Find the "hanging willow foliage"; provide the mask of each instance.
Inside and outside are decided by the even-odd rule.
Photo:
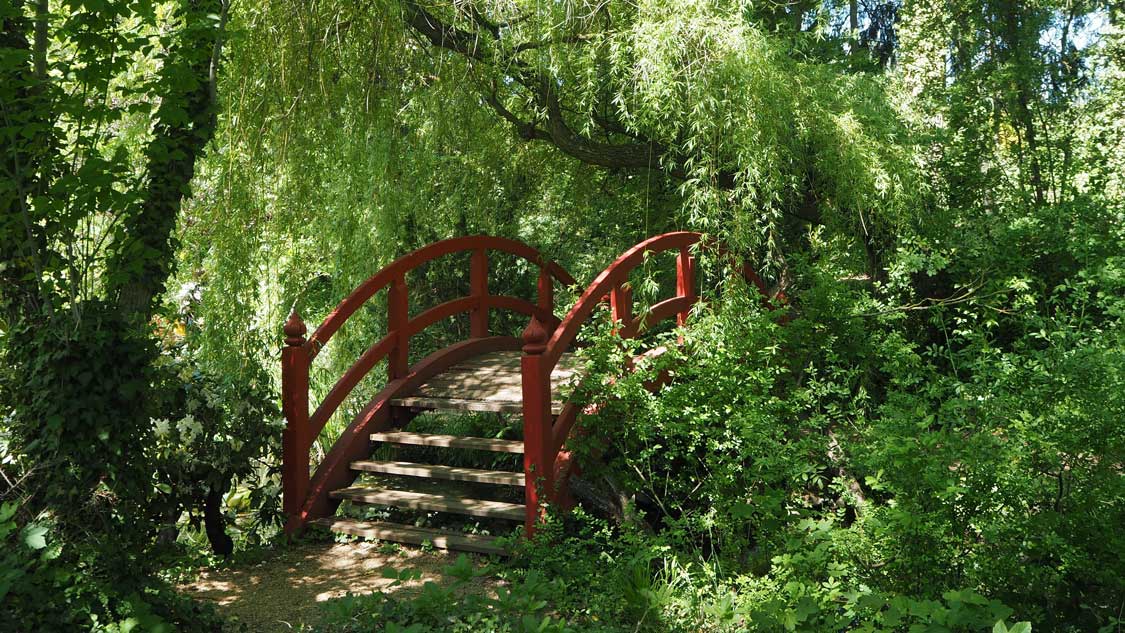
[[[773,276],[810,227],[821,225],[846,241],[877,248],[875,233],[906,219],[924,192],[907,129],[899,123],[880,80],[800,59],[736,3],[688,3],[663,1],[638,3],[480,2],[430,6],[412,2],[263,3],[238,9],[232,17],[233,40],[222,92],[227,97],[216,144],[223,148],[207,163],[197,201],[181,222],[183,278],[206,282],[205,342],[221,357],[227,350],[270,355],[284,311],[294,304],[315,324],[340,297],[395,256],[439,238],[478,232],[518,237],[556,257],[581,278],[587,278],[626,245],[656,231],[685,227],[717,234],[761,258]],[[340,363],[355,358],[380,322],[376,309],[338,343]],[[863,269],[862,245],[853,264]]]

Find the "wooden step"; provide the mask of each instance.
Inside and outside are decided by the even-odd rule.
[[[481,398],[466,398],[450,396],[433,397],[421,395],[395,399],[391,400],[391,405],[408,408],[438,411],[461,411],[518,414],[523,412],[522,400],[487,399]],[[551,405],[551,415],[559,415],[564,404],[560,401],[554,401]]]
[[[351,470],[417,477],[504,485],[521,486],[525,484],[525,473],[505,471],[500,471],[394,461],[380,461],[365,460],[352,462]]]
[[[522,413],[522,352],[509,350],[489,353],[466,360],[432,377],[410,394],[391,401],[392,405],[419,409],[515,413]],[[558,396],[562,388],[577,378],[582,362],[572,353],[566,352],[560,357],[551,374],[552,393]],[[551,403],[552,413],[559,414],[563,404],[560,400]]]
[[[330,492],[332,498],[367,504],[432,511],[448,512],[475,516],[506,519],[521,521],[525,519],[525,505],[504,502],[463,498],[451,496],[402,490],[371,488],[357,486]]]
[[[507,555],[507,551],[495,542],[499,539],[494,536],[455,533],[442,530],[385,522],[370,522],[344,518],[330,517],[313,520],[311,523],[332,531],[372,539],[420,545],[427,542],[440,549],[474,552],[485,554]]]
[[[405,432],[385,432],[371,434],[370,439],[374,441],[397,444],[480,450],[496,452],[524,453],[524,442],[518,441],[475,437]]]

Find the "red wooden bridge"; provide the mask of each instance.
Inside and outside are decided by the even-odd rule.
[[[595,278],[561,320],[554,313],[554,285],[575,286],[575,281],[564,269],[521,241],[485,236],[461,237],[437,242],[399,258],[354,289],[307,339],[305,325],[294,311],[286,322],[282,366],[283,409],[287,422],[283,438],[283,504],[287,518],[286,531],[292,534],[311,524],[358,536],[413,543],[430,542],[438,547],[492,553],[500,551],[493,538],[384,522],[361,521],[334,516],[341,501],[523,521],[530,536],[548,503],[566,509],[572,505],[568,484],[572,463],[565,446],[584,403],[561,401],[558,387],[575,378],[578,370],[571,351],[581,327],[607,296],[621,337],[633,337],[664,320],[674,318],[682,325],[696,301],[694,248],[701,240],[699,233],[675,232],[652,237],[629,249]],[[387,289],[387,335],[372,344],[340,378],[314,410],[309,409],[309,365],[345,321],[377,293]],[[489,411],[522,414],[523,441],[396,431],[415,415],[426,410]],[[435,259],[461,252],[470,252],[470,295],[409,315],[407,273]],[[522,473],[369,459],[377,443],[468,449],[524,454]],[[387,385],[354,417],[310,477],[310,449],[322,428],[358,383],[382,360],[387,360]],[[628,274],[652,254],[665,251],[676,251],[676,294],[634,315],[628,281]],[[524,487],[523,503],[474,499],[433,487],[352,485],[365,472],[388,474],[404,482],[428,480],[461,481]],[[535,303],[517,297],[489,294],[489,252],[503,252],[524,259],[538,269],[538,295]],[[469,314],[470,337],[431,354],[411,366],[408,360],[412,337],[441,320],[463,313]],[[514,311],[530,318],[521,338],[490,334],[490,311]],[[739,271],[765,294],[763,283],[748,265]]]

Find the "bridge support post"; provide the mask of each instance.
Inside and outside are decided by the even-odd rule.
[[[680,248],[676,263],[677,279],[677,294],[682,297],[691,299],[691,306],[695,304],[697,298],[695,290],[695,261],[690,252],[690,247],[685,246]],[[690,314],[690,306],[677,314],[677,325],[682,327],[686,322]]]
[[[632,319],[632,291],[624,281],[610,292],[611,316],[614,321],[620,322],[622,328],[627,327]]]
[[[489,326],[488,289],[488,261],[486,249],[481,248],[473,251],[470,267],[470,278],[471,296],[475,298],[480,302],[470,313],[470,333],[473,338],[480,338],[488,336]]]
[[[409,303],[407,286],[404,275],[400,275],[391,282],[388,298],[387,325],[389,331],[396,339],[388,358],[388,380],[392,381],[403,377],[409,372],[409,337],[406,331],[409,319]]]
[[[308,402],[310,357],[305,337],[307,328],[295,310],[289,316],[284,326],[285,346],[282,351],[282,409],[287,422],[283,434],[282,477],[283,509],[287,517],[285,530],[290,535],[301,527],[300,510],[307,496],[310,478],[309,469],[309,451],[312,441],[309,423],[309,406]]]
[[[545,504],[551,500],[554,482],[553,432],[551,410],[551,385],[542,355],[546,348],[548,333],[546,326],[533,316],[523,335],[523,354],[521,361],[524,428],[524,449],[525,497],[527,512],[525,522],[525,533],[527,537],[533,536],[538,522],[545,512]]]

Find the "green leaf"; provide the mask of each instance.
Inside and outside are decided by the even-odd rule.
[[[47,527],[39,525],[29,525],[24,531],[24,543],[32,549],[37,550],[42,549],[46,547],[46,535],[48,531]]]

